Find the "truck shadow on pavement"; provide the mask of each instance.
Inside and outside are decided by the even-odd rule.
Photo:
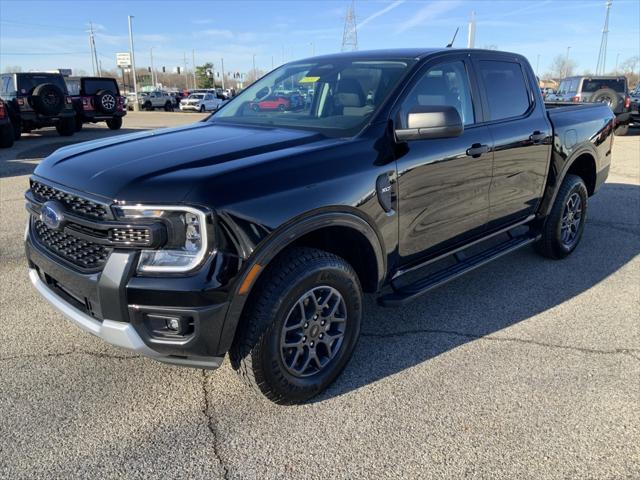
[[[40,161],[58,149],[64,147],[88,141],[99,140],[130,133],[137,133],[143,131],[142,129],[121,129],[116,131],[100,128],[94,128],[88,127],[70,137],[60,137],[54,129],[47,129],[23,135],[11,148],[0,149],[0,178],[12,177],[31,174]]]
[[[398,309],[378,307],[374,295],[366,296],[360,340],[352,359],[343,373],[327,391],[311,402],[318,402],[347,393],[433,359],[447,352],[479,339],[502,341],[515,341],[572,349],[583,348],[551,330],[545,331],[544,335],[524,333],[522,329],[507,333],[504,329],[547,312],[539,321],[565,328],[573,328],[573,321],[579,313],[562,304],[591,289],[624,266],[640,253],[640,224],[636,214],[640,209],[640,186],[625,184],[606,184],[590,202],[586,228],[580,245],[569,258],[558,261],[543,258],[531,248],[526,248],[492,263],[427,294],[409,305]]]

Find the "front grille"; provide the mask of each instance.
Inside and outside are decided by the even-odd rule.
[[[33,225],[36,238],[41,245],[59,257],[68,262],[81,268],[95,270],[103,267],[111,251],[110,248],[83,240],[49,228],[41,220],[35,220]]]
[[[57,189],[36,181],[32,181],[31,189],[37,200],[44,202],[50,200],[56,200],[62,203],[73,212],[81,216],[100,220],[105,219],[110,215],[106,206],[77,196]]]
[[[151,241],[151,231],[147,228],[112,228],[109,232],[110,239],[115,242],[119,243],[130,244],[128,243],[148,245]]]

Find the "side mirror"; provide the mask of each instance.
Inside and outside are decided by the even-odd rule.
[[[463,124],[457,109],[451,106],[416,106],[408,115],[406,129],[395,129],[396,138],[401,141],[457,137],[462,134],[464,130]]]

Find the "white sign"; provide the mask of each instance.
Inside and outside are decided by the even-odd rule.
[[[131,62],[130,53],[128,52],[123,52],[119,53],[116,53],[116,63],[118,67],[123,68],[127,68],[131,66]]]

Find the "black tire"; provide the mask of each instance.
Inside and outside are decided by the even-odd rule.
[[[59,87],[53,84],[45,83],[35,87],[31,96],[31,103],[35,111],[44,115],[50,116],[59,114],[63,108],[65,103],[65,95]]]
[[[107,114],[111,114],[115,112],[117,107],[117,98],[115,93],[110,90],[101,89],[96,92],[95,97],[95,102],[96,108],[101,112]]]
[[[617,127],[614,131],[614,135],[617,136],[624,136],[628,134],[629,129],[629,125],[627,124],[625,125],[621,125]]]
[[[205,113],[206,109],[205,110],[205,105],[201,105],[199,111],[201,113]]]
[[[282,104],[281,103],[278,107],[278,109],[280,112],[284,112],[286,110],[286,106]]]
[[[165,111],[169,112],[173,111],[173,105],[171,101],[167,101],[165,104],[164,109]]]
[[[148,101],[144,103],[144,109],[148,111],[153,111],[154,109],[152,103],[149,101]]]
[[[9,148],[14,145],[14,139],[15,141],[13,127],[11,123],[8,123],[0,127],[0,148]]]
[[[596,103],[605,103],[610,106],[611,110],[615,112],[619,105],[621,99],[615,91],[609,88],[604,88],[595,92],[591,98],[591,102]]]
[[[21,138],[22,130],[22,124],[21,120],[18,118],[12,120],[12,121],[14,140],[17,141]]]
[[[76,132],[80,132],[81,131],[83,127],[83,123],[82,118],[80,115],[76,115],[75,120],[75,130]]]
[[[113,130],[117,130],[121,128],[123,121],[122,117],[114,117],[106,121],[106,123],[109,129]]]
[[[256,112],[260,111],[260,106],[257,104],[253,104],[251,107],[252,110]]]
[[[579,243],[583,233],[588,209],[588,191],[582,178],[576,175],[568,174],[565,178],[560,188],[550,213],[546,219],[542,231],[542,239],[536,244],[537,249],[543,256],[554,259],[560,259],[564,258],[573,252]],[[563,236],[563,223],[568,207],[568,202],[576,196],[580,199],[580,211],[579,222],[575,224],[575,214],[571,215],[575,229],[571,228],[571,232],[575,231],[574,236],[567,242]]]
[[[65,118],[61,118],[56,125],[56,129],[59,135],[64,136],[71,136],[75,133],[76,129],[75,123],[75,117],[67,117]]]
[[[248,385],[275,403],[284,404],[298,404],[312,398],[331,384],[344,368],[351,356],[359,336],[362,311],[362,290],[356,273],[344,259],[325,251],[308,248],[292,248],[276,261],[263,275],[251,295],[230,353],[231,365]],[[285,322],[289,321],[300,302],[306,301],[309,293],[324,290],[328,292],[326,302],[332,294],[345,318],[338,320],[342,332],[329,333],[335,324],[328,320],[327,326],[320,327],[319,321],[325,326],[324,316],[310,304],[309,319],[300,320],[300,331],[311,323],[309,337],[305,336],[298,340],[307,342],[296,350],[283,347]],[[295,375],[285,363],[287,354],[295,355],[293,362],[294,368],[300,352],[302,352],[303,373]],[[317,344],[313,354],[324,355],[325,364],[320,367],[321,360],[315,361],[313,366],[309,360],[313,339]],[[329,353],[333,347],[328,347],[322,342],[328,342],[336,347],[333,353]],[[312,368],[311,374],[304,368]],[[325,331],[327,336],[322,340]]]

